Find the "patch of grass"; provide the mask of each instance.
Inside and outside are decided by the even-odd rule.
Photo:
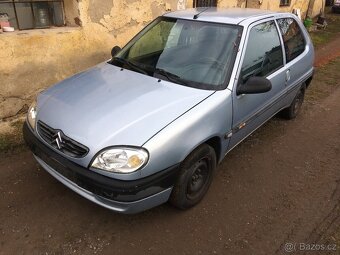
[[[16,151],[21,149],[24,148],[24,142],[22,132],[22,127],[24,122],[23,120],[19,120],[12,123],[11,122],[11,127],[13,131],[9,133],[0,134],[0,153],[6,153]]]
[[[316,70],[314,77],[309,89],[307,90],[305,99],[307,104],[314,104],[330,95],[332,92],[340,86],[339,81],[340,76],[339,72],[340,68],[340,58],[337,58],[326,65],[317,69]]]
[[[311,36],[313,43],[313,45],[317,48],[324,44],[328,43],[331,40],[332,36],[328,33],[325,31],[321,31],[323,32],[317,31],[319,32],[313,32],[312,31]]]
[[[327,43],[333,39],[336,35],[339,35],[340,31],[340,14],[336,14],[331,12],[331,8],[327,7],[325,12],[326,20],[328,24],[327,28],[324,30],[319,30],[310,33],[314,46],[317,48]]]

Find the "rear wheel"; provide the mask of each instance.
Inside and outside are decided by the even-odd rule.
[[[206,144],[203,144],[191,153],[182,163],[178,178],[173,189],[170,199],[170,203],[176,207],[182,209],[186,209],[198,204],[207,192],[210,186],[216,166],[216,157],[214,149],[210,146]]]
[[[301,110],[304,99],[305,91],[305,85],[303,85],[298,92],[290,106],[282,111],[281,114],[283,117],[290,120],[296,118],[300,111]]]

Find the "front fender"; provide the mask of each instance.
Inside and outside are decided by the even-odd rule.
[[[213,137],[219,137],[221,142],[221,152],[217,157],[222,159],[229,143],[229,139],[225,139],[225,134],[231,130],[232,120],[232,104],[231,91],[227,90],[218,91],[183,115],[178,118],[161,130],[143,145],[149,152],[150,157],[148,163],[143,170],[142,176],[147,176],[167,167],[180,163],[197,147],[201,144]]]

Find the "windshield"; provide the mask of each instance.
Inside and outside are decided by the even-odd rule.
[[[155,20],[123,48],[109,63],[162,79],[168,80],[175,83],[199,88],[216,90],[225,88],[224,84],[230,76],[231,68],[234,62],[238,46],[238,41],[241,28],[238,26],[179,19],[161,17]]]

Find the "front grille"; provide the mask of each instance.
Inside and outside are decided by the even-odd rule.
[[[65,154],[72,157],[79,158],[83,157],[88,153],[89,149],[85,146],[79,143],[68,137],[60,130],[51,128],[51,127],[40,121],[38,121],[37,125],[37,129],[39,134],[42,138],[45,141],[51,146],[57,150],[60,151]]]

